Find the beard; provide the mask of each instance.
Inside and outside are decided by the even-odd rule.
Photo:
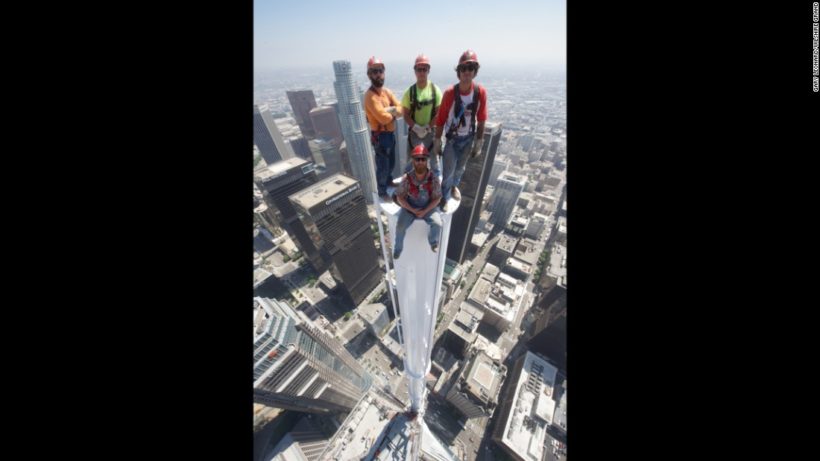
[[[381,88],[384,84],[384,78],[382,77],[370,77],[371,82],[375,88]]]
[[[419,175],[428,173],[427,172],[427,166],[425,162],[424,164],[420,165],[415,165],[415,173]]]

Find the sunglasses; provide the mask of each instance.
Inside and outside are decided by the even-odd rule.
[[[474,64],[468,64],[464,65],[458,66],[458,70],[461,71],[475,71],[477,70],[477,66]]]
[[[413,69],[417,72],[422,72],[424,73],[429,72],[430,68],[428,67],[417,67]]]
[[[426,156],[421,158],[414,158],[414,161],[417,162],[426,162],[427,160]]]

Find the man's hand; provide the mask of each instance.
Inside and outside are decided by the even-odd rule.
[[[483,146],[483,138],[475,138],[472,147],[470,154],[470,158],[475,158],[480,153]]]
[[[441,138],[435,138],[434,140],[433,151],[433,155],[436,155],[441,156],[442,154]]]
[[[422,209],[416,209],[415,208],[414,213],[417,218],[423,218],[425,214],[424,210]]]
[[[385,110],[392,115],[396,115],[398,111],[396,107],[394,106],[388,106]]]
[[[415,133],[418,138],[424,138],[429,132],[429,127],[420,125],[421,124],[415,124],[412,128],[413,132]]]

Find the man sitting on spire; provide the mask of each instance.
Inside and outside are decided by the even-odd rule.
[[[440,180],[429,170],[428,165],[429,154],[424,144],[419,144],[413,149],[411,156],[413,161],[414,171],[405,174],[395,193],[398,204],[403,208],[399,213],[396,227],[395,246],[393,254],[393,259],[398,259],[401,254],[406,231],[415,219],[423,219],[429,224],[428,241],[433,252],[437,252],[442,224],[440,213],[436,209],[442,197],[442,193]]]

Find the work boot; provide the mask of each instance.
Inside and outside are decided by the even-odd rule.
[[[432,252],[436,253],[438,249],[438,244],[432,244],[431,247]]]
[[[461,198],[460,192],[458,188],[455,186],[452,187],[451,196],[456,200],[460,200]]]

